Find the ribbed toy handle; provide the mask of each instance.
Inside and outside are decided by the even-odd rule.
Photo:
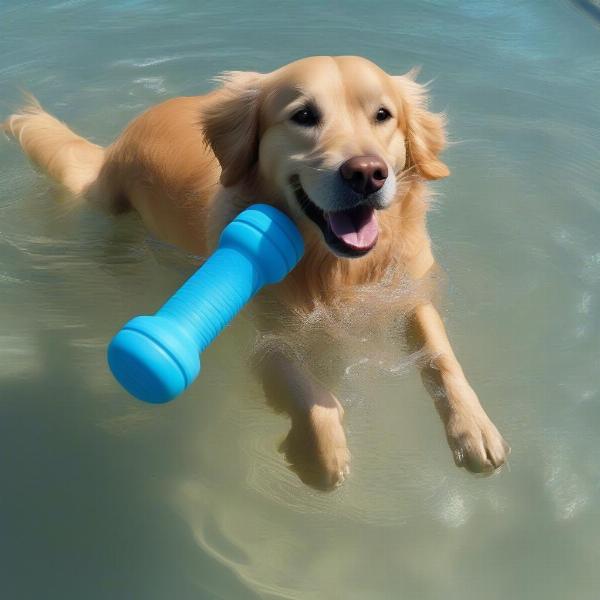
[[[296,265],[303,253],[303,243],[298,229],[286,215],[271,206],[259,204],[246,209],[223,230],[217,250],[204,264],[165,304],[154,316],[137,317],[128,322],[113,339],[108,349],[108,361],[112,373],[125,389],[139,399],[154,403],[163,403],[180,394],[197,376],[200,370],[199,352],[203,351],[243,307],[264,285],[282,280]]]

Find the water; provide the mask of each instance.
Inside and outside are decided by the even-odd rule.
[[[600,390],[600,216],[598,154],[600,135],[600,27],[567,1],[446,1],[301,3],[266,1],[205,3],[132,0],[11,3],[0,2],[0,112],[4,115],[19,104],[19,86],[34,92],[48,109],[94,140],[106,144],[137,112],[167,97],[208,91],[211,77],[225,69],[267,70],[307,54],[361,54],[395,74],[422,64],[422,80],[433,79],[434,108],[448,110],[452,145],[445,155],[454,176],[436,185],[439,201],[429,220],[437,255],[449,276],[445,315],[456,350],[486,408],[513,447],[509,468],[493,478],[478,479],[454,468],[437,416],[413,369],[379,367],[377,355],[351,368],[343,386],[354,472],[343,488],[329,495],[306,489],[286,467],[275,449],[288,429],[285,419],[269,412],[245,362],[253,341],[252,322],[241,319],[203,356],[204,373],[190,393],[165,407],[147,407],[126,398],[107,374],[103,350],[112,333],[133,314],[153,311],[190,270],[183,256],[148,239],[132,218],[117,222],[57,198],[49,183],[31,169],[14,144],[0,140],[0,580],[3,599],[216,599],[294,598],[311,599],[594,599],[600,591],[600,444]]]

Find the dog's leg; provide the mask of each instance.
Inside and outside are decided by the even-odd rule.
[[[290,358],[287,354],[279,350],[270,349],[261,353],[260,358],[255,361],[255,366],[261,379],[269,404],[277,411],[286,413],[291,418],[291,428],[280,448],[291,468],[307,485],[324,490],[331,489],[341,484],[348,473],[350,456],[342,423],[343,419],[343,408],[333,394],[320,385],[312,375],[305,370],[297,359]]]
[[[477,473],[490,473],[504,464],[510,449],[483,409],[477,396],[468,382],[449,342],[441,317],[433,304],[427,303],[416,307],[410,323],[409,339],[414,348],[424,348],[428,356],[421,367],[421,375],[425,386],[432,398],[445,427],[447,439],[457,465]]]

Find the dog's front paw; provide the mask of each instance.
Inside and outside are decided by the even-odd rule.
[[[474,473],[491,473],[504,465],[510,452],[510,448],[481,406],[475,393],[465,380],[459,381],[447,382],[446,390],[448,394],[445,399],[449,400],[443,412],[447,439],[456,464]]]
[[[510,452],[510,448],[497,429],[481,407],[477,409],[459,410],[453,411],[446,424],[446,435],[457,466],[463,467],[474,473],[491,473],[503,466]]]
[[[330,490],[342,484],[350,470],[350,455],[346,442],[346,438],[342,423],[343,409],[336,399],[332,406],[325,406],[317,405],[313,406],[308,414],[293,419],[290,431],[280,448],[289,464],[290,468],[297,474],[304,483],[320,490]]]

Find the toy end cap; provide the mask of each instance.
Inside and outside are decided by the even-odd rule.
[[[191,382],[179,363],[156,341],[139,331],[128,329],[122,329],[113,339],[108,349],[108,362],[113,375],[126,390],[135,397],[148,403],[165,403],[182,393]]]

